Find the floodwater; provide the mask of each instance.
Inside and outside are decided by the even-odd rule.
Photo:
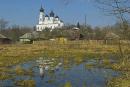
[[[77,63],[70,59],[68,60],[70,61],[63,60],[62,58],[58,59],[52,58],[46,58],[42,57],[37,60],[31,61],[30,61],[20,65],[17,65],[19,66],[26,70],[32,70],[32,75],[26,74],[28,75],[21,75],[17,76],[14,78],[9,79],[1,81],[0,82],[1,87],[19,87],[18,84],[16,84],[17,81],[24,80],[34,80],[36,87],[64,87],[67,82],[71,83],[72,87],[106,87],[107,83],[107,81],[113,77],[115,77],[119,75],[119,73],[111,69],[102,68],[96,67],[88,67],[85,65],[90,64],[95,64],[96,62],[96,60],[90,60],[84,61],[80,63]],[[11,68],[14,69],[17,67],[17,66],[15,66]],[[13,73],[12,73],[12,74],[16,75]],[[24,87],[23,85],[22,87]]]

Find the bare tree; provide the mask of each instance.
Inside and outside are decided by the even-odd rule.
[[[122,38],[125,39],[127,38],[128,28],[129,28],[128,24],[128,20],[130,16],[130,4],[129,6],[130,0],[94,0],[99,4],[99,8],[101,9],[108,14],[109,14],[118,18],[120,22],[121,26],[120,24],[120,28],[121,28],[123,32],[122,32],[124,37]],[[124,53],[123,53],[120,41],[119,42],[119,48],[121,56],[122,57],[124,57]]]
[[[99,8],[103,10],[105,12],[110,15],[112,15],[118,18],[121,24],[121,27],[123,31],[124,35],[126,35],[128,28],[128,23],[130,16],[130,4],[129,6],[130,0],[94,0],[99,4]]]
[[[6,28],[8,24],[8,21],[3,20],[5,19],[0,19],[0,30],[2,30]]]

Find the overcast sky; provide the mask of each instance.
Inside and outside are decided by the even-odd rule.
[[[66,23],[77,24],[75,23],[80,22],[80,24],[83,24],[85,20],[84,21],[85,14],[87,18],[87,24],[94,26],[102,26],[114,24],[116,20],[113,17],[104,15],[104,13],[96,7],[94,2],[90,0],[73,0],[70,2],[66,2],[63,0],[42,0],[44,1],[38,0],[0,0],[0,18],[3,18],[9,21],[10,24],[15,24],[23,26],[32,26],[36,25],[38,21],[39,11],[39,10],[41,6],[41,1],[47,15],[52,9],[54,11],[56,15],[57,15]]]

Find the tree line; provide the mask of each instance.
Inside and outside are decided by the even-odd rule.
[[[128,22],[127,25],[128,25],[127,34],[124,35],[124,31],[123,33],[121,26],[120,28],[121,24],[122,26],[121,22],[117,22],[116,24],[102,27],[98,26],[97,27],[93,27],[89,25],[83,25],[78,22],[76,25],[67,25],[60,29],[55,29],[51,31],[47,28],[45,29],[41,32],[37,32],[38,34],[37,38],[38,37],[43,40],[48,40],[54,38],[63,37],[67,38],[71,40],[76,40],[74,39],[79,38],[81,40],[102,40],[106,39],[106,35],[109,33],[114,33],[114,34],[119,36],[121,40],[125,38],[129,40],[130,40],[130,25]],[[34,29],[36,28],[30,27],[23,27],[16,25],[11,26],[13,27],[6,27],[8,26],[8,22],[3,19],[0,19],[0,34],[2,34],[11,39],[14,41],[18,41],[20,36],[24,35],[26,33],[34,32]],[[78,27],[79,28],[78,32],[73,29],[74,27]],[[114,36],[113,37],[114,39]]]
[[[30,32],[34,29],[29,27],[24,26],[26,27],[22,27],[18,25],[12,25],[10,28],[9,23],[9,22],[3,19],[0,19],[0,34],[1,34],[7,37],[15,42],[16,41],[18,41],[20,36],[28,32]]]
[[[80,39],[85,39],[89,40],[91,39],[102,40],[106,38],[106,34],[108,33],[112,33],[116,34],[112,36],[119,36],[121,40],[122,39],[126,39],[129,40],[130,38],[130,25],[129,21],[130,15],[130,5],[129,7],[130,0],[93,0],[97,5],[99,9],[100,9],[108,15],[110,15],[116,17],[118,21],[115,25],[108,26],[102,27],[98,26],[93,28],[93,27],[89,25],[85,26],[81,24],[81,26],[78,22],[77,25],[68,25],[61,29],[54,29],[54,30],[50,32],[50,30],[48,29],[43,30],[42,32],[38,32],[40,38],[47,39],[59,37],[66,37],[70,39],[75,39],[75,37],[76,37],[74,33],[76,33],[71,29],[76,26],[76,27],[80,27],[79,33],[80,37]],[[5,19],[0,19],[0,33],[3,34],[12,39],[15,41],[17,41],[21,35],[22,35],[28,32],[32,32],[33,30],[33,28],[26,27],[22,27],[18,26],[7,27],[8,25],[8,21],[3,20]],[[62,1],[67,1],[67,3],[70,3],[68,2],[73,0],[65,0],[64,0]]]

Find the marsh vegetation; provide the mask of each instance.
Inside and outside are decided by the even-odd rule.
[[[130,75],[129,72],[130,66],[129,61],[129,51],[130,53],[128,42],[127,44],[123,43],[121,47],[125,58],[121,58],[120,53],[119,46],[117,45],[108,45],[101,43],[96,42],[98,41],[87,41],[83,40],[85,41],[68,41],[65,43],[61,41],[38,41],[33,43],[35,44],[20,44],[4,45],[0,45],[1,50],[0,51],[0,80],[0,84],[4,86],[5,85],[17,85],[22,87],[29,86],[27,87],[32,87],[39,86],[45,84],[45,86],[50,87],[53,85],[60,87],[68,87],[91,86],[103,87],[106,86],[111,87],[115,87],[115,85],[118,87],[125,87],[129,86],[129,79]],[[57,68],[59,69],[54,69],[48,70],[49,66],[45,68],[39,68],[39,63],[35,61],[37,60],[38,61],[41,56],[40,60],[44,60],[44,61],[48,60],[51,65],[49,65],[53,68]],[[63,64],[59,67],[56,67],[58,63]],[[40,74],[40,73],[43,69],[44,72]],[[41,64],[45,64],[45,62]]]

